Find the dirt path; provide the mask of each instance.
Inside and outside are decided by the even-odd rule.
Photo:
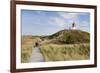
[[[37,47],[35,48],[33,48],[33,52],[29,62],[44,62],[44,59],[41,53],[39,48]]]

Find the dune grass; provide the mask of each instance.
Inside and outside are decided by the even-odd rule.
[[[31,36],[33,35],[27,36],[23,35],[21,41],[22,39],[21,44],[21,63],[28,63],[30,59],[31,55],[32,57],[32,52],[34,51],[33,47],[34,49],[36,42],[38,42],[41,46],[40,45],[40,50],[46,62],[51,61],[61,61],[76,60],[86,60],[90,58],[90,34],[87,32],[82,31],[78,30],[61,30],[54,34],[46,36]]]
[[[90,55],[89,57],[90,53],[90,48],[89,44],[70,44],[66,45],[68,44],[64,45],[50,44],[42,46],[40,50],[41,50],[41,54],[42,53],[44,58],[46,62],[51,61],[61,61],[76,60],[84,60],[89,59]]]
[[[30,58],[32,55],[33,49],[35,45],[35,42],[40,41],[40,38],[31,36],[22,36],[21,49],[21,63],[28,63],[30,59]]]
[[[26,63],[30,60],[29,59],[31,56],[33,48],[29,45],[24,45],[22,46],[26,48],[22,48],[21,51],[21,63]]]

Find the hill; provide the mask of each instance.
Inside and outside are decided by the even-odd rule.
[[[23,35],[21,41],[22,39],[21,45],[22,43],[21,54],[21,61],[22,63],[26,63],[29,62],[30,57],[31,59],[32,53],[33,51],[36,46],[36,42],[38,42],[40,44],[39,48],[40,46],[40,51],[42,54],[44,58],[44,59],[46,62],[51,61],[61,61],[76,60],[85,60],[90,58],[90,43],[89,45],[90,38],[90,34],[87,32],[86,32],[79,30],[63,30],[59,31],[51,35],[45,36],[39,36],[25,35],[27,36]]]
[[[87,32],[79,30],[62,30],[49,36],[42,37],[42,40],[44,38],[45,39],[52,40],[52,42],[56,42],[57,43],[58,42],[64,44],[64,43],[67,44],[82,43],[88,43],[90,40],[90,34]]]

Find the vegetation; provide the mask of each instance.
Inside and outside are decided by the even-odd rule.
[[[90,55],[90,44],[89,46],[90,40],[90,34],[87,32],[86,32],[79,30],[62,30],[54,34],[47,36],[22,36],[22,41],[21,56],[21,62],[24,63],[29,62],[29,60],[32,54],[33,49],[34,50],[33,48],[35,47],[35,43],[38,42],[41,44],[40,50],[46,62],[47,61],[57,61],[72,60],[82,60],[89,59]]]
[[[62,43],[65,44],[66,43],[67,44],[80,43],[88,43],[90,40],[90,36],[88,32],[86,32],[79,30],[64,30],[60,31],[54,34],[47,37],[49,39],[56,39],[56,41],[61,43],[62,45]]]
[[[30,47],[26,48],[22,48],[21,53],[21,62],[24,63],[28,62],[30,57],[31,57],[32,52],[32,48]]]
[[[40,39],[35,37],[29,36],[22,36],[22,42],[21,55],[21,61],[22,63],[26,63],[30,61],[29,60],[32,54],[33,49],[35,46],[35,42],[39,41]]]
[[[72,44],[68,45],[70,44],[66,45],[68,44],[64,45],[58,45],[54,44],[50,44],[48,45],[42,46],[40,50],[41,50],[41,54],[42,53],[45,60],[46,61],[63,61],[68,60],[66,61],[71,60],[82,60],[89,59],[89,57],[90,49],[89,44]]]

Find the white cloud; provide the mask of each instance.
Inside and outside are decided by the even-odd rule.
[[[63,27],[65,25],[65,21],[62,19],[58,17],[54,17],[53,19],[52,17],[50,23],[53,24],[57,25],[58,26]]]
[[[62,28],[70,28],[73,22],[77,23],[76,24],[76,27],[79,29],[85,29],[83,30],[87,29],[88,26],[89,28],[88,24],[89,26],[89,22],[85,21],[80,22],[80,21],[77,20],[77,17],[80,15],[84,15],[81,13],[73,13],[61,12],[57,12],[58,16],[56,17],[51,17],[49,23],[55,25],[60,26]]]
[[[88,21],[80,21],[82,22],[78,22],[78,29],[82,30],[87,31],[89,32],[90,30],[90,26]]]
[[[70,13],[62,12],[58,12],[57,14],[62,17],[66,19],[72,19],[72,20],[76,19],[79,15],[79,13]]]

